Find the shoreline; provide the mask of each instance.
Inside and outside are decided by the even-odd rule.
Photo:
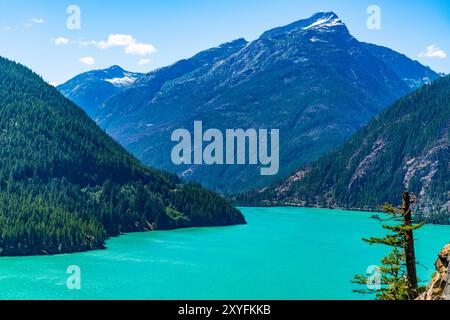
[[[125,232],[118,235],[108,237],[105,242],[104,247],[100,248],[96,248],[83,250],[50,254],[44,253],[40,254],[20,255],[0,255],[0,260],[3,258],[31,257],[48,256],[55,256],[68,255],[88,252],[97,251],[104,251],[109,249],[106,245],[106,242],[112,239],[121,237],[130,234],[138,233],[155,232],[162,232],[186,229],[217,228],[230,227],[244,225],[249,224],[245,219],[245,223],[238,223],[226,225],[214,225],[192,226],[182,226],[180,227],[167,229],[143,230],[131,232]],[[304,206],[296,204],[271,204],[263,205],[234,205],[235,208],[284,208],[282,207],[291,208],[320,209],[323,209],[337,211],[360,212],[371,213],[378,214],[376,213],[386,214],[385,212],[373,210],[353,208],[352,209],[333,207],[322,207]],[[426,225],[449,226],[444,224],[428,223],[427,221]]]
[[[162,229],[151,229],[136,231],[128,232],[124,232],[117,235],[112,236],[108,236],[108,237],[102,247],[89,249],[77,250],[68,252],[52,253],[53,254],[45,253],[40,254],[8,255],[0,255],[0,262],[2,258],[9,258],[32,257],[44,257],[59,256],[77,254],[96,251],[104,251],[109,249],[106,245],[109,240],[122,237],[131,234],[135,234],[153,232],[164,232],[177,230],[203,228],[220,228],[238,226],[247,225],[248,223],[245,219],[245,223],[237,223],[225,225],[215,225],[193,226],[182,226],[174,228]]]
[[[378,213],[387,214],[381,210],[378,211],[373,209],[351,208],[331,207],[309,206],[304,206],[297,204],[274,204],[260,205],[262,204],[256,205],[239,205],[235,204],[235,208],[267,208],[288,207],[297,208],[320,209],[324,209],[340,211],[358,212],[374,213],[374,214]],[[430,225],[445,226],[449,226],[450,224],[436,223],[425,221],[425,224]],[[418,223],[417,219],[414,223]]]
[[[382,213],[382,211],[378,211],[373,209],[351,208],[332,207],[310,206],[305,206],[297,204],[276,204],[260,205],[262,204],[254,205],[245,205],[235,204],[235,207],[239,208],[240,207],[245,208],[249,207],[262,208],[266,208],[287,207],[303,208],[318,209],[327,209],[331,210],[352,211],[358,211],[374,213]]]

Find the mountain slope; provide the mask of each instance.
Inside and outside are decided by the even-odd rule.
[[[61,93],[78,105],[83,108],[89,116],[94,117],[100,108],[106,100],[129,87],[139,78],[144,74],[129,72],[124,70],[118,66],[114,66],[103,70],[95,70],[81,74],[59,86],[57,88]]]
[[[400,100],[383,112],[336,151],[307,166],[279,185],[244,195],[237,201],[243,204],[283,204],[377,210],[383,203],[388,202],[399,205],[400,194],[405,190],[417,195],[416,205],[430,222],[449,223],[450,203],[450,75],[422,88],[412,94]]]
[[[301,20],[287,26],[267,31],[258,39],[250,43],[241,39],[201,53],[191,58],[148,74],[128,89],[107,100],[96,116],[96,120],[102,128],[146,164],[167,170],[221,192],[230,193],[267,185],[287,176],[300,167],[318,158],[342,143],[388,105],[411,91],[409,85],[400,78],[399,74],[384,61],[368,51],[367,46],[353,38],[344,24],[333,12],[321,12],[305,20]],[[171,160],[171,133],[178,128],[186,128],[192,131],[193,122],[202,120],[205,129],[216,128],[223,132],[227,129],[240,128],[245,129],[280,129],[280,171],[277,176],[261,176],[259,166],[228,166],[174,165]]]
[[[6,59],[0,58],[0,255],[52,254],[102,248],[107,237],[126,232],[196,226],[207,226],[245,223],[243,216],[221,197],[198,186],[184,184],[175,176],[144,167],[106,134],[80,109],[30,70]]]
[[[413,61],[406,56],[388,48],[367,43],[362,43],[363,46],[373,55],[382,60],[406,83],[413,89],[419,89],[423,84],[428,84],[432,81],[439,78],[441,76],[429,68],[422,65],[417,61]]]
[[[141,78],[128,90],[107,102],[101,109],[96,119],[103,127],[122,127],[122,121],[138,121],[138,119],[132,120],[130,118],[136,115],[140,116],[140,111],[145,112],[149,104],[168,87],[176,84],[184,79],[194,78],[203,74],[213,68],[215,64],[224,60],[243,49],[248,43],[243,39],[238,39],[229,43],[222,44],[221,46],[201,52],[189,59],[181,60],[170,66],[159,69],[149,73]],[[162,115],[169,121],[178,115],[169,111]],[[150,115],[144,114],[146,118]],[[176,90],[173,94],[177,94]]]

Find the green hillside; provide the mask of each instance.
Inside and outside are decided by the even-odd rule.
[[[449,223],[450,197],[450,162],[449,141],[450,119],[450,77],[448,76],[423,87],[409,96],[401,99],[374,119],[371,123],[358,132],[345,144],[334,152],[317,161],[310,166],[304,168],[280,184],[262,191],[254,192],[238,197],[241,204],[285,204],[355,209],[377,210],[385,202],[399,204],[400,195],[404,190],[416,194],[416,211],[422,213],[430,222]]]
[[[216,226],[245,223],[244,217],[223,198],[196,185],[184,184],[175,176],[144,167],[118,144],[105,134],[84,112],[27,68],[0,57],[0,255],[53,254],[103,248],[107,238],[125,232],[197,226]]]

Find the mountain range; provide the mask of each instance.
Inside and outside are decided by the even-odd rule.
[[[379,210],[386,201],[400,206],[402,192],[409,191],[415,195],[414,212],[419,215],[417,219],[435,223],[450,224],[450,217],[450,75],[420,88],[415,92],[401,99],[380,114],[365,127],[357,132],[346,144],[315,162],[303,168],[281,183],[263,189],[238,196],[235,200],[242,205],[288,205],[339,208],[366,210]]]
[[[169,229],[196,226],[220,226],[246,223],[242,214],[223,198],[197,185],[183,183],[177,176],[145,167],[103,131],[77,106],[58,92],[55,88],[45,83],[42,78],[20,64],[0,57],[0,255],[6,256],[65,253],[104,248],[106,238],[126,232]]]
[[[352,36],[343,22],[332,12],[320,12],[307,19],[267,31],[252,42],[239,39],[199,53],[191,58],[179,61],[170,66],[153,71],[140,77],[128,87],[116,93],[103,95],[98,89],[91,91],[90,85],[75,85],[86,90],[86,95],[81,89],[78,96],[95,97],[96,106],[71,98],[92,115],[92,110],[99,110],[93,118],[109,134],[145,164],[173,172],[187,179],[224,193],[244,191],[268,185],[288,176],[297,169],[315,160],[343,143],[382,110],[421,85],[441,77],[430,69],[390,49],[360,42]],[[171,133],[178,128],[192,129],[194,121],[202,121],[205,128],[216,128],[223,132],[227,129],[280,129],[280,170],[277,176],[260,176],[260,167],[245,165],[212,166],[198,165],[174,165],[171,160]],[[57,89],[70,98],[76,81],[71,80]]]

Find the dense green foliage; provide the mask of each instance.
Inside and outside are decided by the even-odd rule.
[[[379,274],[367,275],[356,275],[353,282],[360,287],[353,291],[363,294],[374,294],[378,300],[415,300],[423,288],[418,287],[416,271],[416,262],[414,254],[411,262],[407,257],[406,251],[411,249],[414,253],[414,244],[413,231],[420,229],[424,223],[414,225],[410,223],[405,223],[404,217],[405,213],[386,203],[385,210],[392,215],[392,219],[400,219],[402,222],[395,224],[387,224],[383,225],[384,229],[389,231],[389,234],[382,238],[375,237],[363,239],[366,242],[373,245],[384,245],[393,248],[391,252],[381,260],[381,264],[376,271]],[[412,286],[407,279],[412,277],[415,280]],[[413,270],[414,275],[407,274]],[[408,268],[407,263],[414,267]],[[409,209],[407,215],[411,216]],[[407,241],[411,237],[412,241]]]
[[[0,58],[0,255],[52,254],[102,248],[107,237],[124,232],[206,225],[225,225],[245,222],[242,215],[221,197],[196,185],[184,184],[175,176],[144,167],[98,127],[84,112],[30,70],[16,63]]]
[[[330,154],[317,161],[297,174],[297,178],[292,177],[281,184],[261,192],[254,192],[239,197],[238,202],[242,204],[290,204],[311,206],[336,207],[354,209],[379,210],[379,203],[388,202],[398,205],[397,195],[406,190],[418,196],[416,205],[429,222],[440,223],[449,223],[448,206],[450,198],[450,162],[449,141],[450,119],[450,77],[448,76],[423,87],[414,93],[400,100],[376,117],[372,122],[357,133],[345,144]]]

